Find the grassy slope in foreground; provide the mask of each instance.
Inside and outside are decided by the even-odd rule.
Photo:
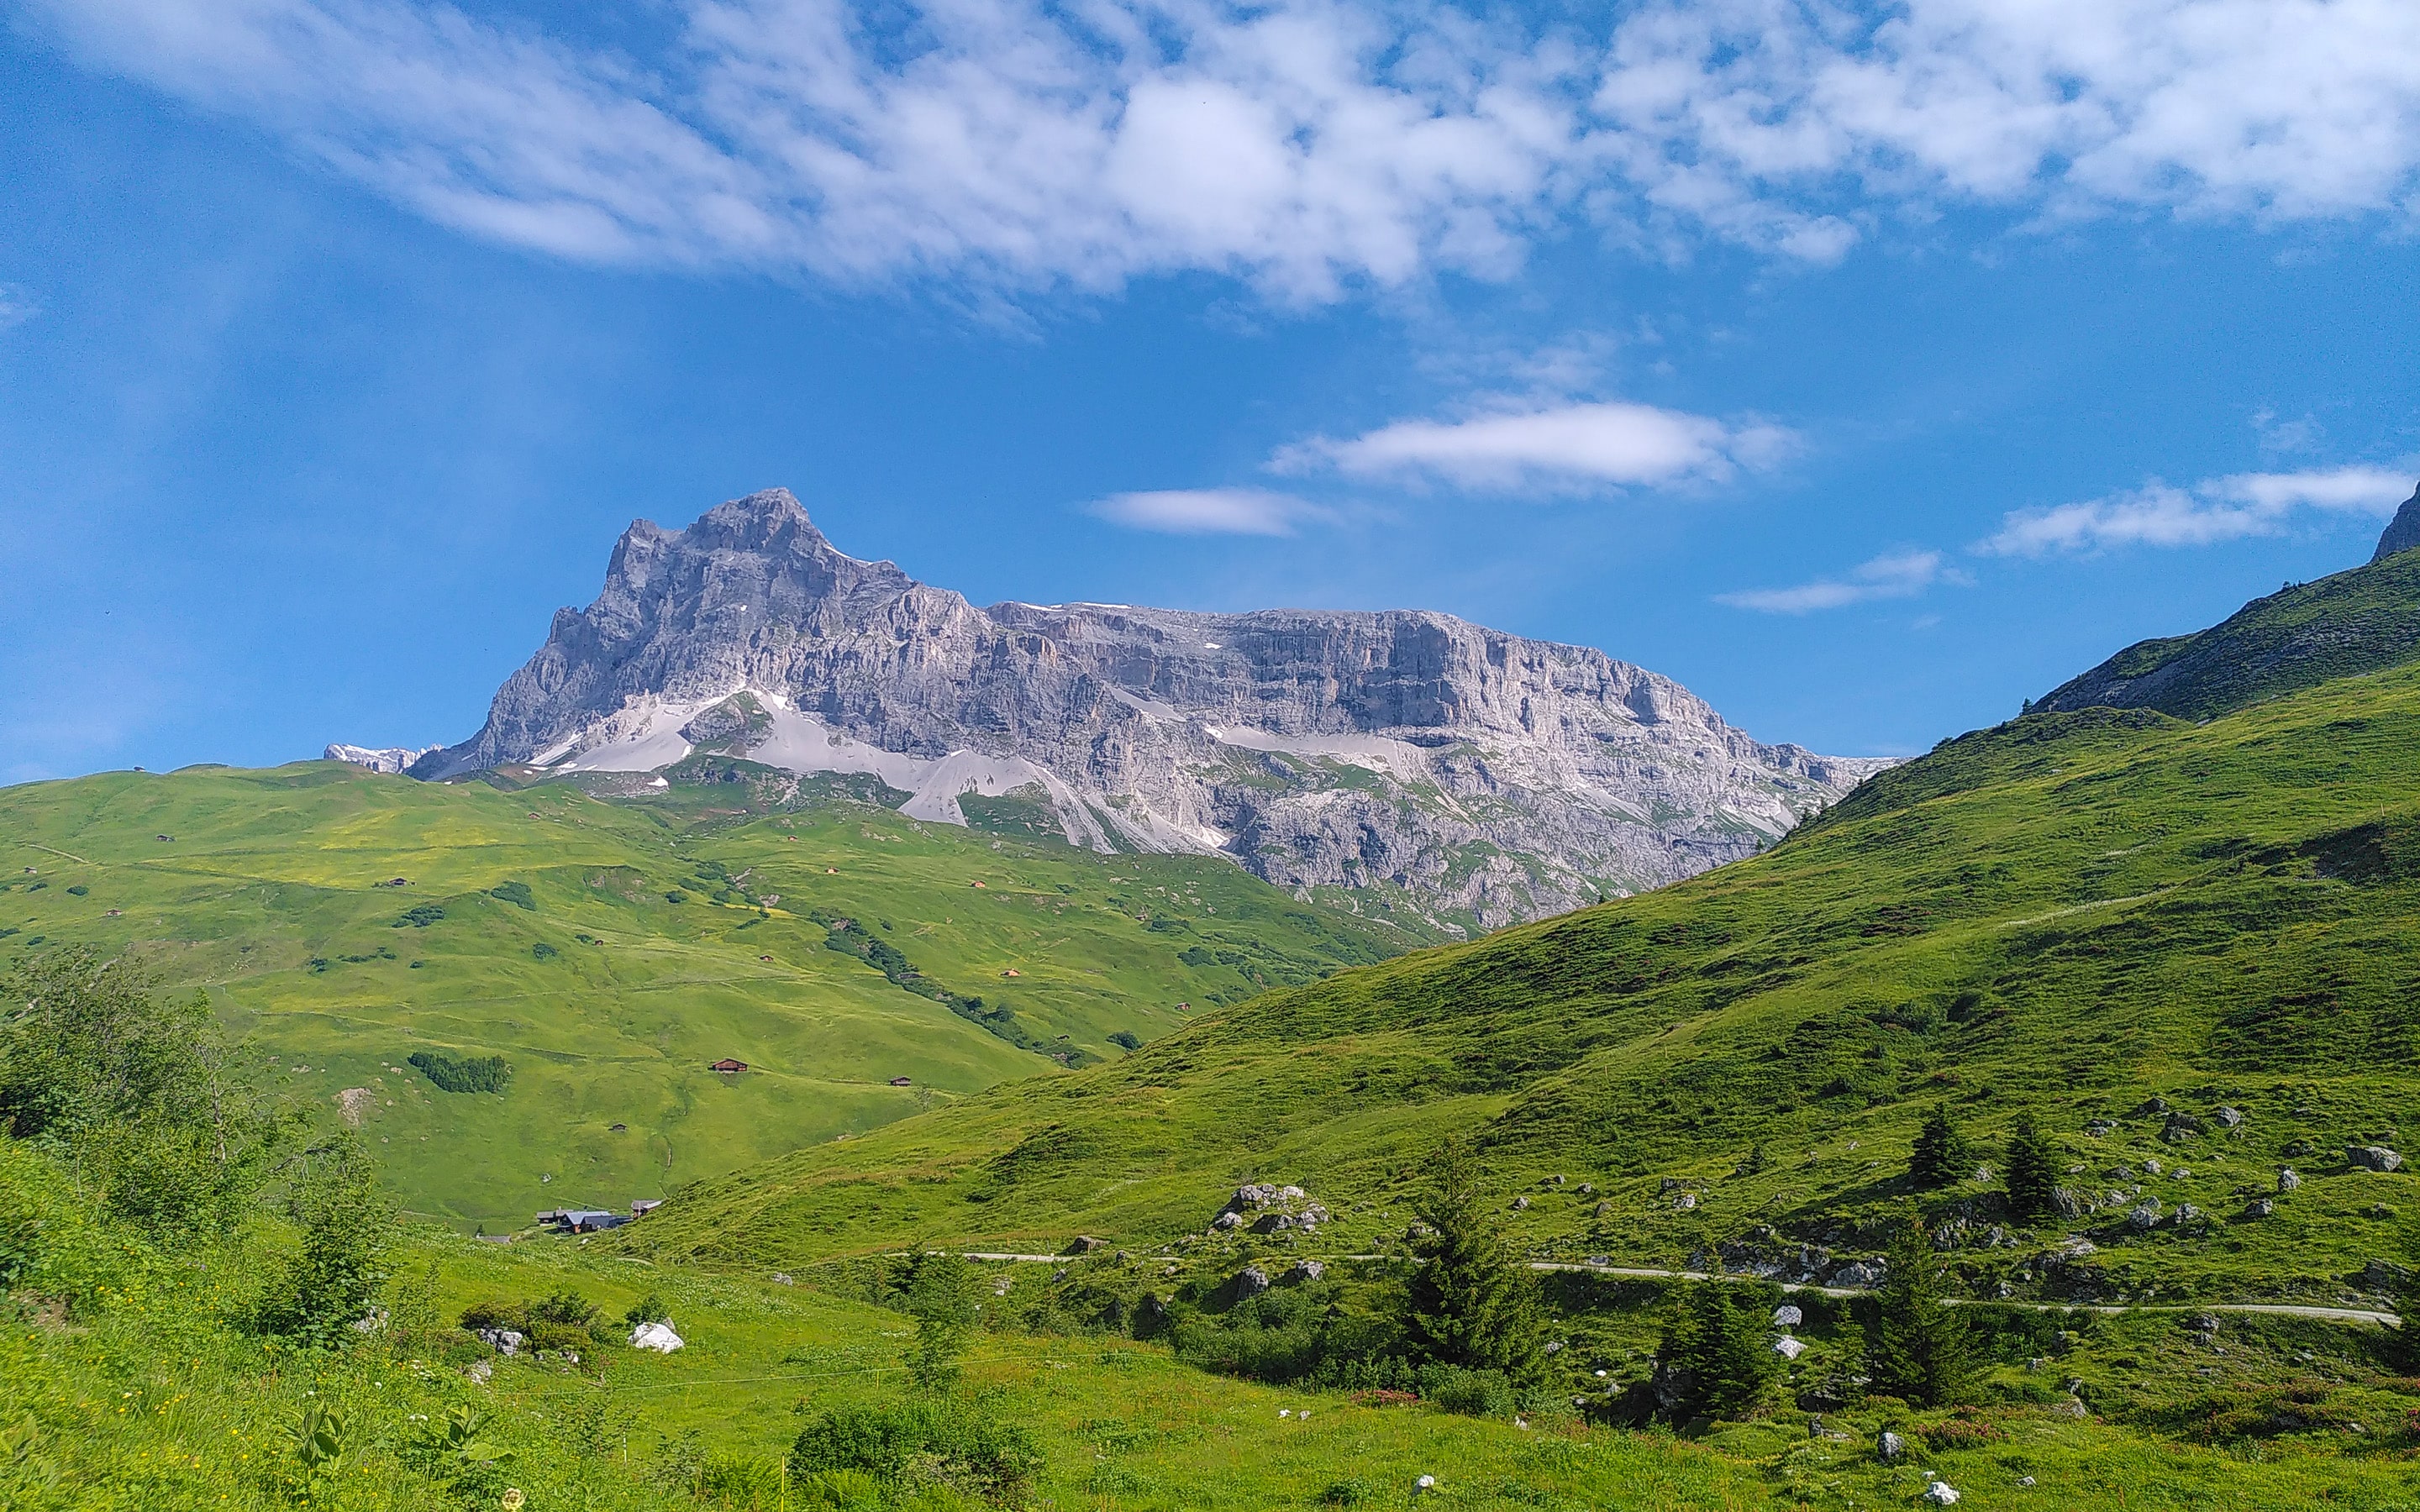
[[[1391,932],[1291,898],[1211,858],[1094,856],[1064,846],[913,822],[872,805],[837,801],[790,813],[748,815],[676,792],[660,804],[608,803],[559,783],[506,795],[483,785],[433,786],[327,763],[255,772],[210,767],[166,775],[117,774],[0,790],[0,954],[76,942],[137,952],[172,990],[199,985],[299,1090],[324,1104],[344,1090],[405,1202],[422,1212],[518,1226],[542,1206],[609,1205],[909,1114],[925,1087],[945,1097],[1060,1070],[830,949],[810,910],[852,916],[941,987],[1009,1005],[1034,1041],[1114,1057],[1113,1032],[1156,1037],[1204,1007],[1388,953]],[[406,1064],[422,1049],[506,1057],[515,1073],[503,1096],[442,1092]],[[749,1062],[747,1074],[725,1079],[704,1069],[724,1056]]]
[[[2412,1074],[2420,1004],[2420,671],[2330,683],[2195,728],[2148,711],[2038,717],[1966,736],[1880,778],[1772,852],[1661,891],[1265,995],[1101,1069],[995,1092],[847,1145],[811,1149],[687,1193],[629,1242],[660,1251],[773,1264],[894,1246],[911,1235],[1047,1250],[1078,1230],[1139,1243],[1200,1229],[1242,1178],[1298,1181],[1341,1213],[1322,1250],[1379,1248],[1400,1230],[1420,1151],[1447,1130],[1478,1130],[1500,1180],[1533,1196],[1512,1230],[1539,1253],[1671,1265],[1739,1240],[1775,1257],[1814,1242],[1848,1256],[1874,1243],[1924,1110],[1945,1101],[1987,1147],[2029,1108],[2066,1149],[2071,1186],[2107,1206],[2077,1224],[2102,1246],[2088,1265],[2024,1269],[2042,1244],[1961,1252],[1969,1284],[2039,1295],[2358,1298],[2348,1274],[2395,1245],[2392,1218],[2412,1179],[2347,1168],[2347,1142],[2392,1139],[2420,1113]],[[2130,1234],[2118,1216],[2144,1195],[2214,1215],[2207,1227]],[[1935,1198],[1936,1215],[1993,1221],[1997,1200],[1978,1181]],[[2239,1216],[2288,1160],[2308,1180],[2265,1220]],[[2135,1110],[2155,1092],[2201,1120],[2192,1129]],[[2231,1134],[2210,1116],[2224,1104],[2249,1116]],[[1699,1196],[1684,1211],[1667,1180]]]
[[[582,1365],[488,1357],[492,1378],[475,1383],[466,1368],[486,1352],[461,1339],[369,1337],[343,1354],[272,1353],[234,1324],[286,1241],[273,1225],[258,1224],[230,1251],[163,1255],[145,1237],[90,1224],[28,1152],[0,1141],[0,1207],[39,1211],[47,1243],[0,1338],[0,1423],[8,1424],[0,1504],[26,1512],[138,1507],[286,1508],[303,1499],[292,1434],[306,1407],[334,1405],[348,1416],[356,1451],[309,1503],[376,1512],[468,1504],[404,1458],[422,1427],[466,1404],[489,1418],[480,1439],[513,1455],[503,1473],[534,1509],[803,1505],[800,1494],[691,1498],[696,1471],[778,1458],[810,1413],[896,1398],[910,1326],[902,1316],[814,1289],[627,1264],[567,1242],[492,1246],[429,1233],[392,1257],[400,1287],[432,1284],[440,1321],[478,1299],[519,1301],[573,1288],[616,1318],[644,1292],[660,1295],[689,1347],[671,1356],[591,1349]],[[1011,1330],[978,1335],[968,1374],[993,1415],[1032,1430],[1044,1458],[1031,1504],[1146,1512],[1249,1512],[1327,1504],[1485,1509],[1615,1507],[1677,1512],[1915,1504],[1928,1469],[1962,1489],[1969,1504],[2042,1512],[2086,1505],[2160,1512],[2326,1506],[2365,1512],[2410,1505],[2399,1400],[2369,1381],[2336,1388],[2311,1432],[2264,1440],[2256,1452],[2180,1444],[2040,1407],[1994,1408],[1988,1441],[1961,1422],[1961,1436],[1886,1467],[1871,1447],[1885,1423],[1913,1436],[1947,1415],[1836,1412],[1825,1422],[1841,1439],[1813,1439],[1794,1417],[1727,1427],[1701,1443],[1544,1419],[1532,1427],[1225,1380],[1177,1364],[1160,1348],[1116,1339],[1038,1336]],[[2295,1381],[2308,1368],[2231,1335],[2227,1370]],[[1027,1266],[987,1313],[1016,1315],[1041,1277]],[[2369,1374],[2313,1333],[2330,1373]],[[2174,1351],[2172,1335],[2118,1341],[2141,1355]],[[1411,1485],[1423,1473],[1439,1477],[1439,1495],[1417,1498]],[[2356,1439],[2334,1425],[2350,1413],[2369,1423]]]

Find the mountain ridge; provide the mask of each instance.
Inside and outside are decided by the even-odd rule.
[[[1479,930],[1665,884],[1761,848],[1889,761],[1830,757],[1747,737],[1681,685],[1593,650],[1515,637],[1428,610],[1198,612],[1097,604],[975,606],[961,595],[837,550],[789,492],[772,488],[719,505],[680,532],[639,520],[617,541],[599,596],[585,609],[556,611],[546,644],[500,688],[479,733],[415,763],[412,776],[443,780],[523,764],[554,770],[657,771],[705,747],[792,771],[867,772],[903,794],[909,816],[961,824],[960,796],[1023,801],[1070,842],[1091,848],[1222,855],[1298,895],[1377,888]]]
[[[2222,623],[2193,634],[2138,641],[2028,704],[2029,711],[2066,713],[2094,707],[2149,709],[2185,719],[2206,719],[2329,679],[2384,670],[2420,656],[2420,557],[2397,542],[2420,543],[2420,492],[2386,528],[2371,562],[2253,600]]]

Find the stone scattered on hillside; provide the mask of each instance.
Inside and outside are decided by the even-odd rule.
[[[2082,1216],[2086,1210],[2086,1203],[2077,1193],[2069,1187],[2061,1186],[2055,1188],[2052,1194],[2052,1206],[2061,1217],[2073,1218]]]
[[[1693,1211],[1699,1206],[1697,1195],[1683,1192],[1673,1200],[1673,1207],[1680,1211]]]
[[[2239,1110],[2231,1106],[2219,1106],[2212,1114],[2213,1120],[2223,1127],[2231,1130],[2242,1126],[2245,1120],[2245,1116]]]
[[[2346,1158],[2350,1165],[2375,1171],[2390,1173],[2398,1170],[2403,1163],[2401,1155],[2390,1149],[2377,1145],[2347,1146]]]
[[[1241,1214],[1235,1211],[1230,1211],[1219,1213],[1213,1221],[1212,1227],[1218,1231],[1231,1231],[1241,1226],[1243,1221]]]
[[[2302,1183],[2302,1179],[2297,1171],[2290,1166],[2284,1166],[2279,1169],[2276,1180],[2278,1193],[2289,1193],[2298,1189]]]
[[[1607,1200],[1598,1202],[1591,1211],[1594,1218],[1602,1220],[1610,1216],[1613,1210],[1613,1204]]]
[[[2148,1231],[2160,1224],[2162,1217],[2162,1205],[2157,1197],[2147,1197],[2127,1211],[2126,1218],[2127,1225],[2138,1231]]]
[[[1531,1205],[1528,1197],[1525,1196],[1518,1196],[1512,1199],[1511,1206],[1513,1211],[1525,1211]]]
[[[1885,1462],[1895,1462],[1903,1456],[1906,1450],[1906,1443],[1900,1435],[1894,1431],[1885,1430],[1879,1436],[1877,1442],[1877,1456]]]
[[[1772,1346],[1773,1351],[1779,1354],[1788,1360],[1794,1361],[1808,1348],[1805,1343],[1786,1335],[1775,1340]]]
[[[1078,1235],[1074,1238],[1063,1253],[1078,1255],[1093,1253],[1108,1247],[1108,1242],[1094,1236]]]
[[[1266,1272],[1258,1265],[1246,1267],[1236,1274],[1234,1281],[1238,1296],[1243,1297],[1256,1296],[1269,1289],[1272,1282]]]
[[[1777,1328],[1789,1328],[1803,1325],[1804,1316],[1802,1309],[1795,1305],[1785,1304],[1775,1310],[1772,1316],[1772,1325]]]
[[[1929,1504],[1937,1506],[1945,1506],[1956,1504],[1960,1499],[1960,1493],[1944,1481],[1933,1480],[1923,1494],[1923,1500]]]
[[[2254,1219],[2263,1219],[2271,1216],[2274,1213],[2275,1205],[2273,1199],[2264,1196],[2252,1199],[2245,1211],[2245,1216]]]
[[[1833,1273],[1830,1284],[1840,1288],[1869,1288],[1880,1285],[1886,1268],[1885,1260],[1878,1257],[1846,1264]]]
[[[1314,1258],[1307,1258],[1296,1261],[1284,1274],[1283,1280],[1288,1286],[1320,1280],[1324,1275],[1326,1268],[1325,1262]]]

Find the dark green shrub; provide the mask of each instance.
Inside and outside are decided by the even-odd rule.
[[[889,1489],[898,1489],[923,1473],[997,1503],[1019,1498],[1039,1470],[1042,1459],[1031,1435],[1021,1427],[993,1420],[984,1404],[958,1398],[838,1408],[826,1411],[799,1434],[790,1451],[787,1467],[794,1481],[836,1471],[853,1471],[871,1475]]]
[[[70,886],[66,890],[70,895],[81,897],[88,895],[88,887],[81,884]]]
[[[489,895],[530,911],[536,911],[536,906],[532,891],[525,883],[518,881],[508,881],[489,889]]]
[[[1500,1418],[1512,1415],[1516,1400],[1512,1381],[1497,1370],[1474,1370],[1434,1365],[1420,1368],[1418,1375],[1421,1398],[1443,1410],[1466,1416]]]
[[[407,1063],[423,1072],[435,1086],[449,1092],[467,1093],[483,1092],[503,1093],[512,1078],[512,1068],[501,1056],[461,1059],[442,1052],[418,1051],[407,1057]]]
[[[525,1333],[523,1309],[493,1298],[477,1302],[465,1308],[459,1316],[459,1326],[464,1330],[473,1332],[489,1329],[505,1329]]]
[[[598,1316],[601,1308],[577,1290],[560,1289],[528,1305],[527,1312],[533,1322],[545,1322],[582,1329]]]
[[[1129,1030],[1112,1031],[1108,1037],[1109,1041],[1129,1052],[1140,1049],[1142,1041],[1140,1037]]]
[[[671,1315],[659,1293],[650,1292],[626,1311],[623,1321],[627,1328],[634,1329],[642,1324],[669,1322]]]
[[[443,909],[434,904],[423,903],[414,905],[404,912],[392,927],[426,928],[445,918]]]

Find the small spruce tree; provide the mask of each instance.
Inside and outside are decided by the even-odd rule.
[[[2010,1212],[2021,1221],[2035,1221],[2052,1213],[2059,1171],[2056,1155],[2048,1138],[2040,1130],[2030,1115],[2020,1114],[2012,1126],[2008,1147],[2006,1183]]]
[[[1682,1394],[1675,1412],[1682,1416],[1737,1417],[1755,1405],[1784,1368],[1783,1359],[1770,1349],[1768,1326],[1756,1307],[1741,1298],[1740,1288],[1705,1281],[1681,1291],[1658,1351],[1659,1362]]]
[[[1952,1121],[1946,1103],[1935,1104],[1929,1113],[1915,1142],[1909,1170],[1910,1180],[1919,1188],[1935,1189],[1954,1184],[1972,1173],[1977,1161],[1972,1147]]]
[[[1507,1257],[1493,1221],[1484,1209],[1476,1164],[1463,1142],[1449,1137],[1431,1159],[1431,1186],[1414,1210],[1428,1230],[1414,1243],[1417,1267],[1407,1286],[1403,1321],[1406,1340],[1416,1359],[1469,1369],[1500,1371],[1517,1384],[1532,1384],[1542,1371],[1542,1318],[1533,1276]]]
[[[944,1390],[955,1383],[962,1357],[979,1315],[976,1275],[968,1261],[954,1253],[938,1252],[919,1256],[907,1290],[907,1309],[917,1321],[917,1340],[908,1358],[910,1380],[927,1390]]]
[[[1942,1407],[1959,1402],[1972,1376],[1972,1345],[1962,1318],[1944,1302],[1941,1270],[1921,1217],[1909,1211],[1887,1249],[1886,1272],[1868,1340],[1868,1369],[1872,1392],[1926,1407]]]

